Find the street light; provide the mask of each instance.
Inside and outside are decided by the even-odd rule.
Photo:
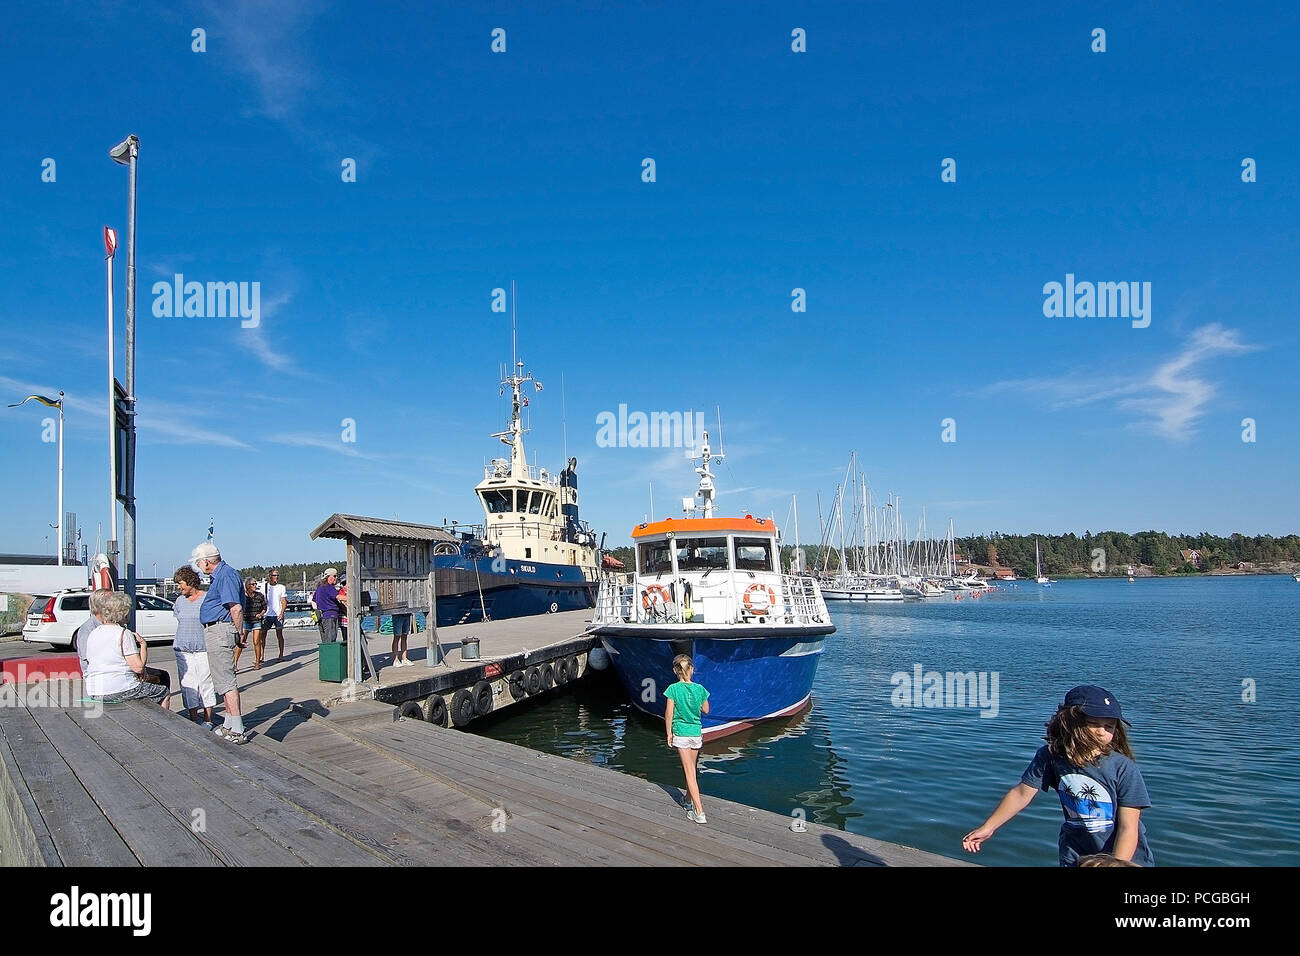
[[[125,472],[125,487],[121,490],[123,494],[123,549],[126,567],[126,591],[133,599],[136,595],[136,503],[134,493],[135,449],[136,444],[135,373],[135,309],[136,193],[139,138],[132,134],[108,152],[113,161],[129,167],[125,322],[126,336],[126,363],[125,378],[127,430]],[[134,609],[131,615],[131,625],[134,630]]]
[[[49,526],[58,532],[58,549],[57,562],[58,566],[63,566],[63,550],[62,546],[63,528],[63,426],[64,418],[63,409],[65,393],[60,389],[57,400],[40,395],[30,395],[21,402],[12,404],[7,407],[20,407],[28,401],[35,400],[49,407],[57,407],[59,412],[58,433],[57,437],[58,445],[58,479],[57,483],[58,507],[58,523]],[[45,541],[48,549],[48,534]]]

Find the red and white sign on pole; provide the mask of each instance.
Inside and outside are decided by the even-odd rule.
[[[104,229],[104,243],[106,251],[106,258],[110,259],[114,258],[117,245],[117,235],[115,230],[106,226]]]

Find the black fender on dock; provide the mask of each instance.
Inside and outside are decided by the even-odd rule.
[[[538,667],[533,666],[528,668],[525,674],[525,682],[527,691],[529,695],[535,695],[543,690],[541,671]]]
[[[491,713],[494,703],[494,693],[492,685],[487,680],[480,680],[473,687],[471,692],[473,699],[473,708],[476,716],[485,716]]]
[[[562,687],[570,681],[571,677],[569,669],[569,663],[567,658],[560,658],[555,662],[554,669],[555,682]]]
[[[411,700],[403,703],[399,709],[400,716],[407,719],[424,721],[425,717],[424,712],[420,706],[416,701]]]
[[[570,679],[575,680],[579,678],[581,674],[581,667],[579,659],[576,655],[569,656],[569,663]]]
[[[526,675],[524,671],[516,671],[509,676],[509,686],[512,699],[517,701],[527,696],[528,693],[526,681]]]
[[[555,685],[555,670],[552,663],[548,662],[541,666],[541,679],[543,690],[551,690]]]
[[[448,723],[448,709],[444,697],[438,693],[428,698],[424,705],[425,719],[429,722],[438,726],[446,727]]]
[[[463,727],[469,724],[474,718],[475,714],[474,697],[468,689],[461,688],[453,695],[450,708],[450,714],[452,722],[456,727]]]

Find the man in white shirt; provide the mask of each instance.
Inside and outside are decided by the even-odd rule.
[[[287,588],[279,582],[279,570],[274,568],[269,571],[269,577],[262,590],[267,602],[267,610],[262,634],[269,636],[270,628],[275,627],[279,650],[279,662],[284,660],[284,639],[283,635],[284,623],[287,606]]]

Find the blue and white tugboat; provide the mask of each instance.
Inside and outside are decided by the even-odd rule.
[[[571,458],[559,474],[527,464],[520,410],[529,403],[521,391],[528,382],[542,388],[517,360],[500,384],[512,392],[512,416],[507,430],[492,435],[510,448],[509,458],[492,458],[475,490],[484,511],[484,526],[461,527],[461,543],[439,545],[434,557],[439,626],[593,607],[598,584],[596,535],[578,515],[577,459]]]
[[[665,711],[661,691],[675,680],[671,663],[676,654],[692,655],[696,680],[710,691],[711,712],[703,716],[703,736],[709,740],[749,728],[761,721],[795,714],[808,706],[825,636],[836,630],[815,580],[781,573],[778,532],[772,520],[750,516],[730,518],[714,517],[715,477],[710,469],[711,456],[707,431],[703,436],[699,489],[695,500],[687,498],[684,518],[643,523],[633,530],[636,566],[632,573],[603,577],[593,626],[634,705],[660,719]]]

